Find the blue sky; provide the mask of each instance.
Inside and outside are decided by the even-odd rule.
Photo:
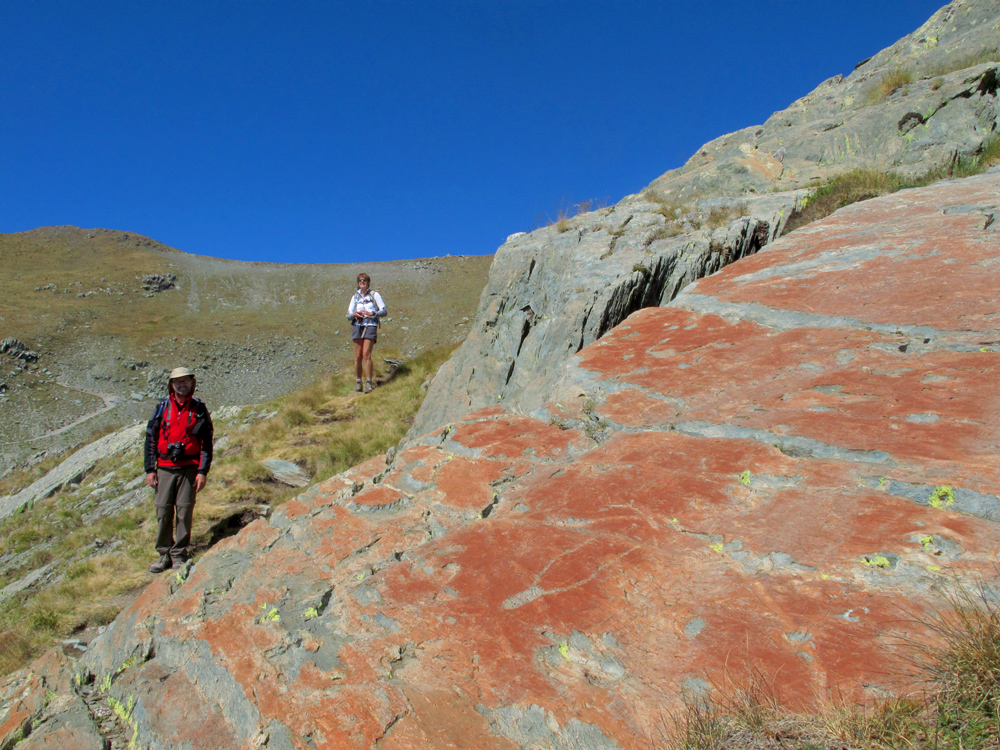
[[[291,262],[356,262],[494,252],[507,235],[546,223],[562,207],[590,198],[613,203],[686,160],[701,144],[727,132],[761,122],[832,75],[843,72],[916,28],[944,3],[921,0],[791,0],[668,2],[617,0],[333,1],[213,0],[5,1],[0,8],[0,233],[63,224],[135,231],[191,253],[237,259]]]

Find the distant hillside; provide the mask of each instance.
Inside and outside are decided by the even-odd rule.
[[[94,432],[148,417],[153,398],[162,392],[167,370],[184,362],[198,373],[199,392],[214,407],[262,401],[308,384],[323,373],[351,363],[351,345],[344,315],[357,272],[366,270],[387,301],[391,316],[380,333],[379,352],[407,358],[423,350],[460,341],[465,336],[493,257],[469,256],[380,263],[316,264],[245,263],[188,254],[132,232],[49,226],[23,233],[0,234],[0,295],[4,300],[0,323],[0,342],[14,340],[0,356],[0,474],[34,455],[71,446]]]

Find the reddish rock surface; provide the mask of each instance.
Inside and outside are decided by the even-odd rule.
[[[576,356],[544,412],[532,417],[483,409],[403,450],[390,465],[377,458],[309,490],[203,556],[184,582],[165,574],[96,642],[81,666],[99,681],[112,674],[111,694],[131,709],[138,745],[159,748],[619,748],[656,747],[679,700],[758,670],[786,703],[799,708],[833,697],[864,700],[914,687],[900,638],[921,634],[916,620],[952,578],[994,577],[998,544],[1000,319],[994,301],[1000,284],[999,173],[858,203],[691,287],[669,307],[643,310]],[[44,716],[53,732],[71,725],[38,704],[45,666],[39,665],[8,683],[0,742],[31,717]]]

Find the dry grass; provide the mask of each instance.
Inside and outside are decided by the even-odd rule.
[[[1000,47],[994,46],[984,48],[978,51],[962,56],[951,57],[920,71],[922,76],[928,78],[947,75],[949,73],[969,68],[989,62],[1000,62]]]
[[[648,248],[656,241],[673,237],[678,236],[684,233],[684,229],[680,222],[674,221],[669,221],[663,225],[657,227],[647,236],[643,242],[643,246]]]
[[[885,73],[869,87],[865,91],[861,97],[863,106],[871,106],[882,102],[901,88],[910,84],[916,79],[912,69],[894,68]]]
[[[532,230],[542,227],[554,227],[559,233],[564,233],[570,230],[573,225],[571,220],[576,217],[605,208],[607,204],[607,199],[587,199],[575,204],[569,204],[565,197],[554,209],[555,218],[548,218],[544,221],[539,218]]]
[[[710,229],[714,229],[728,224],[737,218],[747,216],[749,212],[745,202],[739,201],[729,206],[723,206],[712,208],[703,220],[703,227]]]
[[[818,187],[804,207],[791,215],[784,229],[784,234],[829,215],[841,208],[856,202],[895,192],[901,189],[926,186],[942,179],[966,177],[981,173],[1000,162],[1000,134],[995,134],[984,141],[979,153],[969,158],[956,158],[950,165],[913,177],[906,177],[896,173],[870,169],[857,169],[835,177],[826,184]]]
[[[796,713],[785,708],[761,673],[753,671],[741,683],[722,686],[708,699],[688,700],[681,715],[674,716],[663,747],[675,750],[946,750],[995,750],[1000,747],[1000,609],[992,589],[982,587],[974,593],[958,586],[946,608],[923,620],[934,641],[918,643],[918,655],[930,688],[919,697],[887,699],[868,706],[832,705],[813,713]]]
[[[658,205],[656,211],[662,215],[669,221],[679,220],[685,215],[691,213],[691,208],[689,204],[677,200],[655,189],[648,189],[643,194],[647,200]]]

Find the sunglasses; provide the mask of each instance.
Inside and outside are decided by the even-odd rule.
[[[358,278],[357,283],[361,284],[363,283],[367,284],[369,280],[365,279],[359,279]]]

